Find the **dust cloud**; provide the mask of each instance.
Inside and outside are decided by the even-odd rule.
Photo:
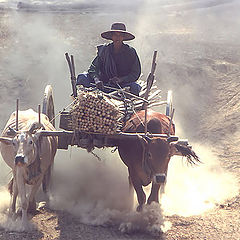
[[[15,220],[9,217],[8,216],[8,211],[10,200],[10,195],[6,187],[2,187],[1,185],[0,190],[0,227],[1,227],[9,231],[14,231],[21,232],[24,230],[22,226],[21,220],[20,218],[16,218]],[[37,229],[33,222],[29,222],[28,225],[29,230]]]
[[[208,147],[202,145],[194,144],[194,149],[198,154],[202,162],[203,163],[196,166],[188,166],[184,160],[177,156],[172,158],[169,165],[167,182],[164,196],[163,194],[162,205],[164,210],[164,214],[169,215],[178,214],[176,215],[187,216],[196,215],[218,206],[226,200],[236,196],[239,192],[238,182],[235,175],[228,172],[222,167],[220,162]]]
[[[61,161],[60,166],[55,166],[55,173],[53,177],[53,182],[50,201],[52,209],[65,210],[76,216],[80,217],[81,222],[92,225],[103,226],[118,226],[120,231],[124,233],[129,233],[137,231],[147,232],[153,235],[158,235],[170,228],[170,223],[164,219],[160,205],[154,204],[145,207],[141,214],[133,210],[133,205],[136,209],[136,201],[133,197],[133,190],[129,189],[128,182],[127,168],[121,163],[117,154],[112,154],[108,151],[103,155],[99,151],[98,155],[103,159],[99,162],[95,157],[89,157],[88,153],[82,154],[79,158],[79,152],[72,150],[72,154]]]
[[[119,11],[120,7],[115,6],[113,12],[104,9],[74,13],[58,12],[52,14],[48,12],[14,11],[2,16],[3,24],[8,30],[8,39],[0,50],[1,78],[6,79],[6,84],[1,83],[1,110],[4,114],[0,116],[1,129],[15,107],[15,99],[20,98],[21,109],[32,108],[36,110],[37,106],[42,100],[44,88],[47,84],[53,85],[56,112],[60,111],[71,102],[70,96],[71,92],[68,68],[64,56],[65,51],[74,55],[77,73],[85,71],[95,55],[95,46],[104,42],[99,36],[102,31],[109,29],[111,24],[116,21],[122,21],[126,23],[127,29],[136,35],[136,39],[129,44],[136,48],[141,60],[143,71],[143,78],[146,78],[150,70],[153,51],[158,50],[156,77],[156,82],[161,91],[164,100],[168,89],[173,89],[175,114],[174,119],[176,124],[177,134],[180,138],[188,138],[194,149],[204,164],[193,168],[183,165],[180,157],[174,157],[169,166],[168,181],[166,187],[166,193],[163,197],[161,208],[155,204],[146,207],[142,214],[132,211],[137,204],[133,197],[133,192],[129,192],[127,168],[122,163],[117,153],[112,154],[109,150],[95,150],[103,161],[99,161],[84,150],[73,148],[68,151],[59,150],[56,156],[51,189],[50,206],[54,209],[65,210],[80,217],[82,222],[95,225],[117,224],[122,232],[129,232],[137,230],[138,226],[150,232],[167,229],[171,226],[164,220],[162,212],[167,215],[176,214],[186,216],[202,213],[239,193],[235,177],[224,169],[216,154],[218,149],[214,149],[214,142],[209,141],[205,136],[205,131],[211,132],[211,126],[206,123],[210,114],[214,118],[216,111],[209,111],[215,106],[212,100],[216,95],[216,79],[219,77],[215,67],[218,60],[226,60],[231,63],[238,62],[239,56],[228,57],[232,54],[230,47],[224,51],[221,47],[233,43],[239,36],[239,26],[238,13],[239,1],[160,1],[139,1],[133,1],[133,3],[124,14]],[[4,190],[0,192],[1,199],[0,211],[4,216],[7,206],[8,193]],[[7,184],[5,177],[9,169],[1,167],[1,185]],[[224,45],[212,47],[215,42]],[[164,111],[164,106],[155,110]],[[124,9],[125,1],[121,1]],[[4,165],[2,160],[0,166]],[[203,141],[206,145],[202,146]]]

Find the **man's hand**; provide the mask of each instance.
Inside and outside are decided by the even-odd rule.
[[[119,84],[123,81],[121,79],[117,77],[112,77],[114,78],[109,79],[111,83],[116,84],[114,85]]]
[[[96,84],[96,87],[100,90],[101,90],[105,87],[104,86],[102,81],[98,81]]]
[[[94,80],[95,83],[97,88],[101,90],[102,90],[104,86],[102,81],[100,81],[98,77],[95,77]]]

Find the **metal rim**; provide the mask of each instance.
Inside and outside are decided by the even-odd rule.
[[[167,116],[171,116],[173,109],[172,96],[172,92],[170,89],[167,94],[167,101],[166,110],[166,114]]]
[[[46,115],[49,119],[53,126],[55,127],[55,113],[54,106],[53,95],[53,91],[51,85],[47,85],[44,92],[44,95],[42,109],[42,113]]]

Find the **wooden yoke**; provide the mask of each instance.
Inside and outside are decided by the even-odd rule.
[[[73,92],[73,96],[76,97],[77,97],[76,81],[75,70],[74,59],[72,54],[71,56],[71,60],[70,58],[68,54],[69,53],[65,53],[66,60],[67,60],[71,76],[71,83]]]
[[[154,78],[154,74],[156,67],[156,62],[157,52],[155,49],[153,56],[151,71],[148,76],[147,81],[147,87],[144,98],[147,101],[143,103],[143,108],[145,111],[145,119],[144,123],[145,131],[144,131],[146,136],[147,132],[147,112],[148,104],[147,102],[150,91],[153,84]]]

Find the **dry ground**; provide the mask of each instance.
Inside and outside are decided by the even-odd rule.
[[[174,85],[174,78],[181,79],[181,73],[191,88],[194,97],[196,93],[200,93],[197,98],[193,98],[193,101],[198,99],[199,109],[197,106],[198,112],[193,109],[188,109],[185,105],[182,111],[188,110],[187,114],[191,115],[192,119],[183,119],[189,122],[193,121],[197,123],[196,130],[191,136],[199,141],[207,142],[212,149],[217,155],[223,168],[231,172],[240,180],[240,149],[239,151],[240,137],[239,131],[240,123],[240,70],[239,45],[211,42],[202,42],[196,41],[191,43],[192,48],[187,46],[185,51],[193,54],[190,59],[191,63],[187,61],[183,63],[169,61],[160,63],[161,69],[157,71],[163,78],[171,75],[162,86],[170,84],[177,96],[179,87]],[[100,240],[111,239],[164,239],[168,240],[195,239],[212,239],[210,240],[227,239],[236,240],[240,239],[240,199],[239,195],[234,198],[220,204],[213,209],[199,215],[188,217],[183,217],[175,215],[171,216],[166,216],[166,219],[172,223],[172,227],[167,232],[156,237],[140,231],[128,234],[124,234],[119,231],[118,227],[113,225],[101,226],[94,226],[83,224],[78,217],[72,215],[65,211],[57,211],[46,208],[39,210],[39,213],[31,219],[37,226],[37,230],[29,232],[18,232],[10,231],[0,228],[0,240],[47,239],[80,239],[89,240],[96,239]],[[4,28],[3,20],[1,23],[1,45],[0,50],[2,66],[0,69],[0,93],[1,105],[0,110],[5,113],[1,117],[1,122],[3,122],[11,111],[4,105],[5,101],[13,103],[12,97],[22,93],[30,92],[23,80],[10,72],[6,67],[6,63],[3,58],[14,40],[9,37],[8,29]],[[204,55],[199,55],[197,49],[194,56],[193,46],[198,45],[205,49]],[[193,82],[197,77],[202,83]],[[183,43],[186,39],[182,40],[178,38],[179,44]],[[181,100],[177,107],[181,108]],[[169,37],[163,35],[163,39]],[[23,95],[23,100],[27,97]],[[172,38],[169,38],[171,44]],[[172,77],[172,81],[168,80]]]

